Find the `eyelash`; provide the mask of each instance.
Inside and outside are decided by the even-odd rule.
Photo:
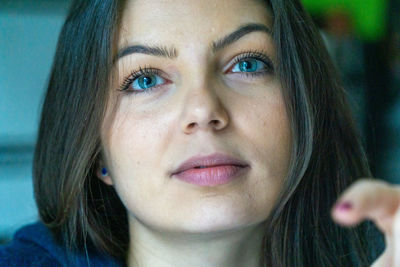
[[[253,77],[269,74],[274,74],[274,69],[272,61],[263,51],[258,51],[254,50],[256,51],[251,51],[241,54],[235,58],[231,68],[229,68],[228,71],[232,69],[236,64],[246,59],[254,59],[259,60],[265,65],[266,69],[262,71],[254,72],[237,72],[241,75],[245,76],[246,78],[250,76]],[[160,75],[160,70],[148,67],[139,67],[139,70],[132,71],[124,80],[118,90],[121,91],[129,91],[129,93],[137,94],[144,93],[148,93],[159,86],[150,87],[145,90],[141,91],[128,90],[129,88],[135,80],[142,76],[153,75]]]
[[[238,63],[246,59],[255,59],[259,60],[263,63],[265,64],[266,69],[262,71],[254,72],[240,72],[240,75],[244,75],[246,77],[251,76],[251,77],[268,74],[272,74],[274,73],[274,69],[272,61],[266,54],[265,52],[261,51],[251,51],[241,54],[235,58],[233,63],[231,67],[227,70],[231,70],[233,66],[234,66]]]
[[[141,76],[154,75],[160,75],[160,71],[157,69],[147,67],[141,68],[143,67],[139,67],[139,70],[133,71],[132,70],[131,74],[127,76],[124,80],[122,84],[118,90],[123,91],[128,91],[129,86],[138,78]],[[158,87],[156,86],[149,88],[142,92],[147,92],[152,90],[152,89]],[[141,92],[131,91],[134,93],[139,93]]]

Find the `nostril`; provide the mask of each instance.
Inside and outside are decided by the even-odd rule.
[[[208,126],[206,125],[200,125],[200,124],[196,122],[192,122],[186,125],[186,131],[192,132],[196,127],[210,127],[217,129],[219,129],[221,127],[222,123],[220,120],[216,119],[214,120],[210,120],[208,124]]]
[[[194,128],[196,124],[197,123],[193,122],[189,124],[188,127],[190,129]]]
[[[221,123],[220,122],[219,120],[213,120],[209,122],[211,123],[210,124],[217,126]]]

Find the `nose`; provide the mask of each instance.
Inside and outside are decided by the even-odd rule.
[[[192,134],[198,131],[219,131],[227,127],[229,123],[229,118],[228,113],[220,99],[212,88],[208,86],[200,86],[196,88],[191,88],[186,96],[182,114],[181,125],[182,131],[186,134]]]

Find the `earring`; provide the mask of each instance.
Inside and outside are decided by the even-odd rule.
[[[108,172],[106,168],[104,166],[101,170],[101,173],[103,177],[108,176]]]

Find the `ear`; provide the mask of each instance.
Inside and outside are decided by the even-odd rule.
[[[96,172],[96,176],[107,185],[113,185],[113,182],[110,176],[110,172],[109,171],[105,166],[102,160],[99,160],[98,164],[97,165]]]

